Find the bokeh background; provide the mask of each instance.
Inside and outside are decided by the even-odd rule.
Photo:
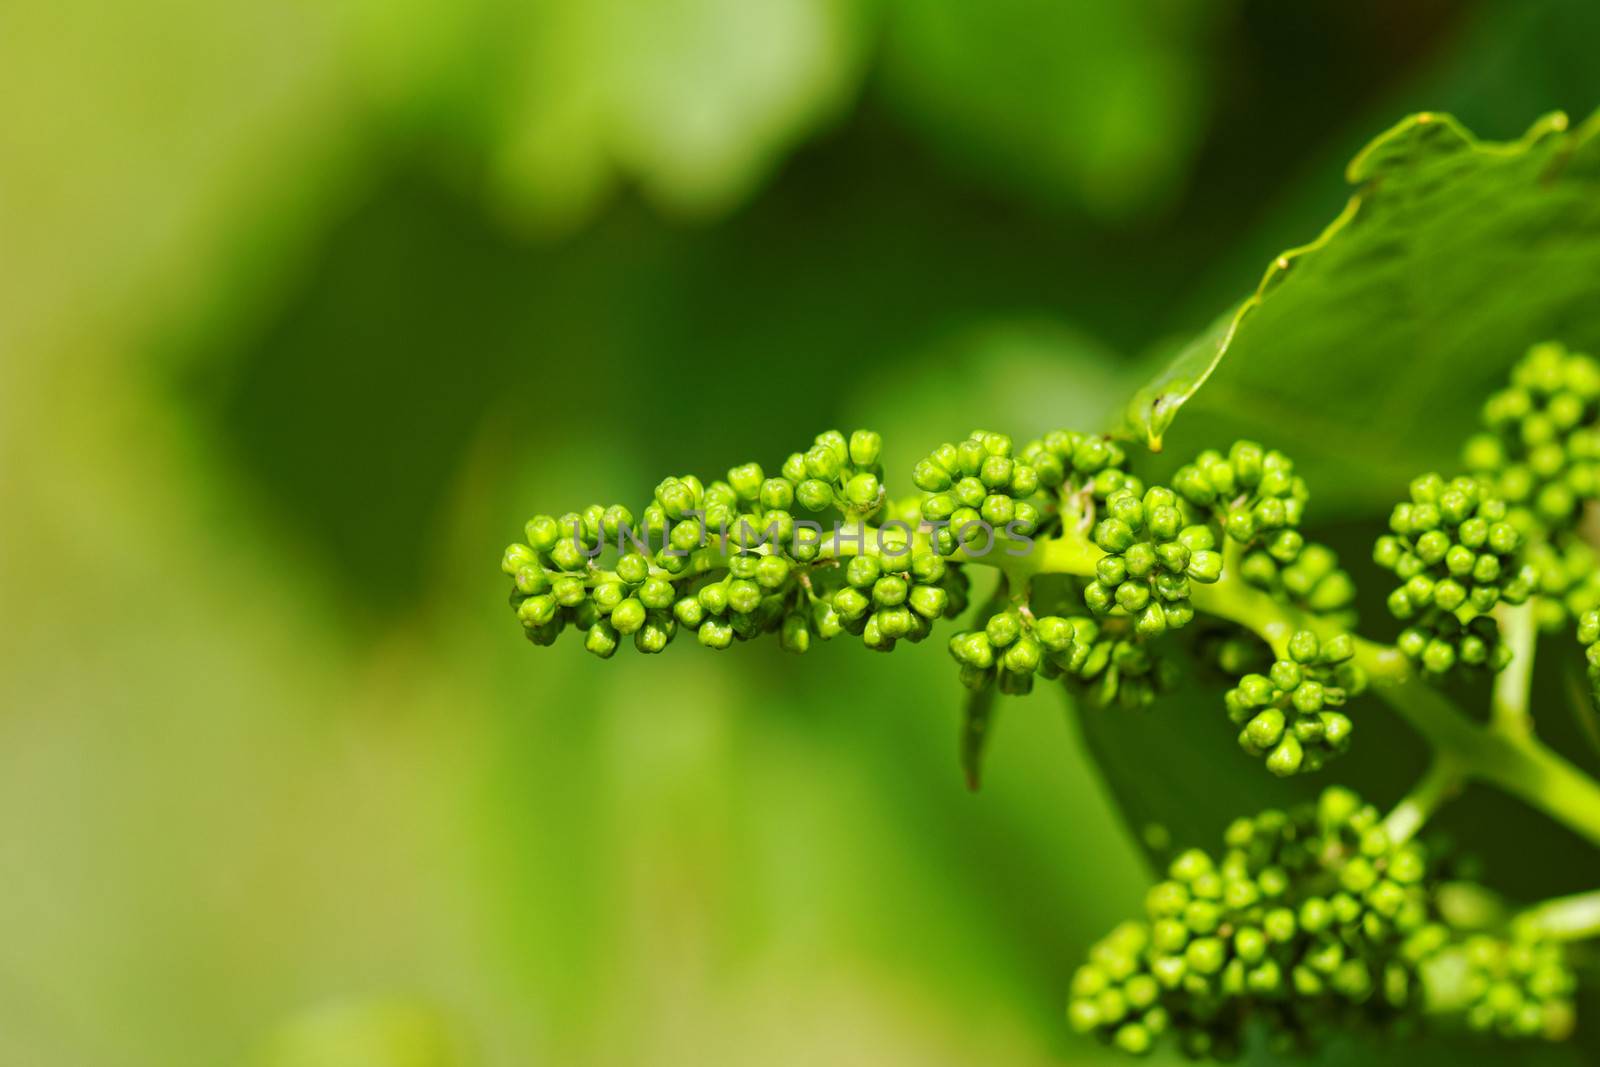
[[[249,3],[10,0],[0,23],[0,1062],[48,1067],[254,1063],[276,1067],[707,1064],[1027,1064],[1116,1062],[1065,1031],[1061,993],[1084,946],[1136,907],[1146,871],[1053,692],[1008,705],[981,794],[967,795],[955,766],[959,689],[937,641],[882,659],[846,642],[796,660],[766,646],[595,662],[572,643],[533,650],[506,609],[497,556],[529,514],[646,497],[660,475],[779,459],[828,425],[885,432],[891,470],[978,424],[1027,436],[1057,425],[1098,425],[1159,355],[1249,291],[1274,253],[1315,234],[1343,203],[1342,164],[1371,136],[1415,109],[1451,110],[1483,136],[1511,138],[1552,107],[1584,117],[1600,102],[1600,13],[1589,0],[1311,4],[1106,0],[361,0]],[[1354,1048],[1333,1056],[1426,1063],[1414,1050]]]

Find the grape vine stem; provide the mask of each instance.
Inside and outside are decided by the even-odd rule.
[[[1531,664],[1533,633],[1531,615],[1509,614],[1514,661],[1522,661],[1522,672],[1496,687],[1493,718],[1487,726],[1471,721],[1451,700],[1419,676],[1395,647],[1356,637],[1354,662],[1368,674],[1372,692],[1402,716],[1433,748],[1435,759],[1449,769],[1451,790],[1440,789],[1441,797],[1472,780],[1491,785],[1515,796],[1600,848],[1600,784],[1533,736],[1527,706],[1527,669]],[[1225,566],[1222,578],[1212,585],[1194,583],[1190,597],[1196,610],[1243,625],[1265,640],[1279,656],[1285,655],[1289,636],[1304,628],[1327,640],[1341,630],[1335,623],[1303,613],[1244,582],[1236,567]],[[1046,573],[1091,578],[1102,551],[1070,524],[1058,537],[1026,543],[999,538],[983,552],[963,548],[950,557],[955,561],[998,568],[1011,588],[1022,588],[1034,577]],[[848,528],[846,540],[836,537],[822,545],[818,563],[859,554],[877,555],[878,530],[861,522]],[[702,573],[727,564],[721,553],[700,552],[691,560],[690,573]]]
[[[1532,671],[1537,632],[1533,615],[1533,605],[1530,601],[1514,607],[1507,605],[1497,612],[1504,640],[1513,655],[1508,664],[1496,677],[1491,704],[1491,722],[1496,729],[1513,737],[1527,737],[1533,733],[1533,722],[1529,710]]]
[[[1384,820],[1383,828],[1391,843],[1398,845],[1405,843],[1420,830],[1438,809],[1460,792],[1464,781],[1462,772],[1454,758],[1448,755],[1440,755],[1435,758],[1428,771],[1407,796],[1402,799]]]
[[[1600,891],[1591,891],[1570,896],[1552,899],[1520,913],[1517,921],[1526,923],[1545,935],[1562,940],[1578,940],[1600,935]]]
[[[1451,700],[1421,677],[1395,647],[1356,637],[1354,662],[1367,673],[1373,693],[1397,712],[1429,743],[1449,778],[1447,791],[1441,781],[1423,785],[1445,795],[1472,780],[1492,785],[1521,800],[1600,847],[1600,784],[1536,739],[1527,725],[1527,675],[1514,675],[1497,705],[1506,709],[1486,726],[1470,720]],[[1191,599],[1196,610],[1241,624],[1260,636],[1281,656],[1295,630],[1308,629],[1327,640],[1341,630],[1335,623],[1302,613],[1242,581],[1235,569],[1225,567],[1223,577],[1213,585],[1193,584]],[[1091,577],[1101,551],[1081,535],[1069,530],[1059,538],[1039,543],[1028,556],[1008,559],[1007,576],[1051,573]],[[1531,666],[1533,628],[1530,614],[1513,617],[1513,626],[1526,625],[1515,633],[1514,657]]]

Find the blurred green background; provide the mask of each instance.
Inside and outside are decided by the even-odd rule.
[[[1271,255],[1316,233],[1343,203],[1342,164],[1371,136],[1410,110],[1449,109],[1485,137],[1514,137],[1548,108],[1585,116],[1600,102],[1600,12],[1590,0],[1308,4],[1027,0],[364,0],[239,3],[10,0],[0,13],[0,1063],[55,1065],[1020,1064],[1113,1062],[1065,1032],[1061,994],[1083,948],[1136,906],[1145,871],[1051,691],[1008,707],[981,795],[967,795],[954,765],[959,692],[937,641],[880,659],[847,642],[795,660],[767,646],[595,662],[571,642],[534,651],[506,609],[497,556],[529,514],[646,497],[661,475],[782,457],[828,425],[883,430],[891,470],[978,424],[1027,436],[1057,425],[1097,425],[1139,380],[1131,362],[1181,343],[1253,286]],[[1424,1062],[1404,1049],[1354,1052],[1368,1062]]]

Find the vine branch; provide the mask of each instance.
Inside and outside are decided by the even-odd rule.
[[[1580,940],[1600,935],[1600,889],[1570,896],[1552,899],[1525,911],[1518,916],[1518,922],[1527,924],[1533,929],[1550,937],[1562,940]]]
[[[1532,672],[1537,633],[1533,615],[1533,603],[1529,601],[1515,607],[1505,606],[1498,613],[1504,641],[1513,654],[1509,663],[1497,676],[1491,702],[1491,721],[1495,728],[1511,736],[1526,737],[1533,733],[1533,721],[1529,712]]]
[[[1397,846],[1406,842],[1427,822],[1438,809],[1458,794],[1464,783],[1464,777],[1454,758],[1448,755],[1438,755],[1426,774],[1386,817],[1383,827],[1391,843]]]
[[[1375,694],[1401,715],[1431,746],[1458,782],[1480,781],[1506,791],[1600,847],[1600,784],[1535,738],[1529,730],[1506,726],[1527,715],[1527,677],[1519,675],[1505,685],[1504,712],[1490,727],[1472,722],[1444,695],[1421,678],[1396,648],[1356,637],[1354,662],[1366,672]],[[1245,583],[1236,570],[1225,568],[1222,579],[1212,585],[1193,588],[1192,599],[1195,609],[1246,626],[1279,652],[1296,630],[1309,629],[1323,639],[1334,637],[1340,629],[1335,623],[1304,614]],[[1100,552],[1091,542],[1070,530],[1014,563],[1007,573],[1060,573],[1091,577]],[[1525,633],[1516,639],[1524,646],[1513,653],[1525,670],[1531,667],[1533,630],[1530,612]]]

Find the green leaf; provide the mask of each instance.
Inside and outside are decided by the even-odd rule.
[[[1582,348],[1600,341],[1600,302],[1593,297],[1600,270],[1600,115],[1570,133],[1564,114],[1548,114],[1515,143],[1481,142],[1449,116],[1424,113],[1407,118],[1371,143],[1350,165],[1346,175],[1357,190],[1344,209],[1316,240],[1276,257],[1253,294],[1160,370],[1126,408],[1126,427],[1159,451],[1168,440],[1180,409],[1185,415],[1175,440],[1187,451],[1247,434],[1291,453],[1316,492],[1318,512],[1379,510],[1408,478],[1429,468],[1453,466],[1459,443],[1473,427],[1481,400],[1529,344],[1554,336]]]
[[[495,150],[495,181],[507,207],[538,224],[558,226],[582,221],[619,179],[636,181],[659,206],[673,213],[702,216],[722,212],[743,199],[792,147],[850,100],[865,70],[868,37],[860,8],[851,0],[675,0],[645,5],[618,0],[543,0],[533,5],[512,46],[517,53],[501,139]]]
[[[1297,257],[1320,246],[1333,232],[1347,221],[1358,201],[1353,197],[1344,211],[1316,242],[1284,252],[1269,266],[1256,292],[1236,308],[1220,316],[1198,337],[1187,345],[1151,380],[1136,392],[1127,409],[1127,418],[1131,429],[1143,437],[1153,451],[1162,451],[1165,433],[1183,406],[1198,393],[1232,348],[1240,327],[1250,313],[1259,306],[1276,281],[1287,271]]]
[[[1411,476],[1431,468],[1453,469],[1462,440],[1475,428],[1480,403],[1529,344],[1555,336],[1581,348],[1600,342],[1600,302],[1593,297],[1600,264],[1600,115],[1570,132],[1564,115],[1546,115],[1514,143],[1483,143],[1448,116],[1420,114],[1398,124],[1357,155],[1346,174],[1357,191],[1316,240],[1275,257],[1255,291],[1155,373],[1126,409],[1126,426],[1177,463],[1194,451],[1247,435],[1289,452],[1312,486],[1312,519],[1383,512]],[[1279,783],[1238,750],[1222,707],[1223,682],[1195,671],[1147,715],[1083,708],[1076,712],[1085,738],[1130,829],[1155,853],[1163,840],[1180,846],[1210,841],[1229,816],[1307,796],[1331,781],[1347,782],[1380,804],[1391,804],[1427,759],[1419,740],[1367,697],[1353,706],[1355,749],[1322,773]],[[1369,541],[1350,528],[1351,544],[1336,544],[1344,558],[1358,560]],[[1517,826],[1523,844],[1546,830]]]

